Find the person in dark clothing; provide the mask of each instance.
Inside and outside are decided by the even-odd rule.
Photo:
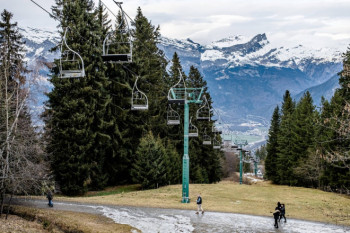
[[[277,206],[281,212],[281,203],[279,202],[278,201]]]
[[[286,222],[285,211],[285,204],[281,204],[281,206],[280,213],[281,211],[279,221],[283,218],[284,218],[284,222]]]
[[[202,208],[202,199],[199,193],[197,200],[197,208],[198,206],[196,214],[199,214],[200,210],[201,211],[203,215],[204,211]]]
[[[48,203],[49,206],[52,207],[53,207],[52,198],[53,200],[53,195],[50,189],[47,194],[47,198],[49,202]]]
[[[278,228],[278,220],[280,216],[280,211],[278,207],[278,205],[275,209],[275,212],[274,210],[273,214],[275,221],[275,225],[274,223],[275,228]]]

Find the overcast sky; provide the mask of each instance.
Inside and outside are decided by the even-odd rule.
[[[145,16],[156,25],[160,25],[162,35],[179,39],[190,38],[195,41],[204,44],[227,37],[236,35],[253,36],[259,33],[266,33],[270,42],[279,45],[296,45],[301,44],[315,48],[330,47],[344,51],[350,43],[350,0],[294,0],[290,1],[278,0],[152,0],[125,0],[123,6],[124,10],[133,18],[139,5]],[[13,13],[20,26],[27,26],[39,28],[55,28],[56,22],[29,0],[0,0],[1,11],[5,8]],[[48,10],[55,0],[34,0]],[[112,0],[102,0],[116,13],[118,9]]]

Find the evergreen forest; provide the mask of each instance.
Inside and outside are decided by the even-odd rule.
[[[343,70],[338,74],[340,87],[335,92],[330,101],[322,98],[322,105],[319,109],[313,104],[313,100],[309,92],[306,92],[299,101],[293,100],[289,91],[287,90],[284,95],[281,107],[277,106],[274,110],[269,131],[268,139],[266,147],[267,155],[265,162],[265,177],[277,184],[318,188],[324,190],[349,194],[350,184],[349,125],[350,76],[349,68],[350,62],[350,49],[344,55],[343,66]]]
[[[179,58],[176,52],[170,61],[157,46],[160,35],[160,27],[153,26],[138,7],[135,19],[128,19],[120,10],[114,21],[108,20],[108,14],[102,4],[95,6],[92,0],[65,1],[57,0],[52,9],[52,16],[60,20],[58,27],[61,35],[72,50],[76,51],[84,62],[85,76],[78,78],[62,78],[60,68],[73,69],[71,63],[56,60],[51,70],[51,81],[54,87],[48,95],[49,99],[43,116],[45,120],[45,137],[52,170],[62,192],[68,195],[78,195],[90,190],[98,190],[111,185],[138,183],[145,189],[171,184],[181,184],[183,147],[183,104],[168,104],[167,96],[170,88],[176,84],[182,77],[187,88],[202,88],[209,105],[208,114],[213,115],[211,108],[212,101],[206,83],[197,68],[191,67],[188,75],[183,72]],[[190,181],[196,183],[207,183],[218,182],[221,177],[221,168],[222,152],[201,144],[204,130],[212,137],[213,121],[196,121],[196,112],[202,105],[190,104],[191,122],[198,127],[199,137],[190,138]],[[104,62],[102,58],[104,39],[111,34],[116,41],[126,41],[132,37],[132,62],[122,63],[114,63]],[[148,110],[137,111],[132,109],[135,95],[142,95],[139,90],[148,97]],[[167,125],[167,113],[171,108],[179,114],[181,121],[180,125]],[[127,44],[116,47],[110,47],[109,53],[122,53],[129,49]]]

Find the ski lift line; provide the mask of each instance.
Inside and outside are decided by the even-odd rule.
[[[101,0],[101,2],[112,15],[116,18],[118,17],[108,8],[108,6]]]
[[[59,21],[59,19],[53,15],[43,7],[37,3],[33,0],[29,0],[32,2],[40,8],[47,13],[53,18],[54,18],[54,19]]]

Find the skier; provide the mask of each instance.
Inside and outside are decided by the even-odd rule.
[[[196,214],[199,214],[200,210],[201,211],[203,215],[204,211],[202,208],[202,199],[200,195],[201,194],[198,194],[197,203],[197,208],[198,206]]]
[[[278,220],[280,215],[280,211],[278,207],[278,205],[275,209],[275,213],[274,211],[273,214],[275,221],[275,225],[274,223],[275,228],[278,228]]]
[[[281,210],[280,208],[281,213],[280,216],[279,221],[283,218],[284,218],[284,222],[286,222],[285,211],[285,204],[281,204]]]
[[[52,198],[53,200],[53,195],[51,191],[52,190],[49,190],[46,197],[47,197],[47,198],[49,202],[48,203],[49,207],[53,207]]]

